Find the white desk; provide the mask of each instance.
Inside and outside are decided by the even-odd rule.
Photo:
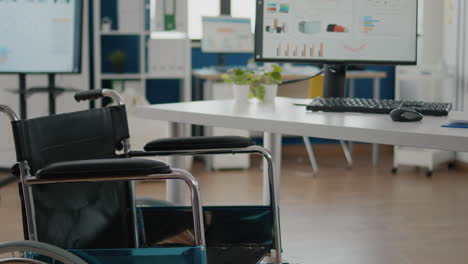
[[[468,152],[468,129],[444,128],[440,126],[448,122],[446,118],[436,117],[425,117],[422,122],[410,123],[393,123],[388,115],[344,113],[316,113],[306,112],[304,107],[293,106],[293,103],[307,103],[308,99],[292,99],[279,97],[274,104],[253,104],[237,105],[232,101],[226,100],[190,102],[137,107],[137,115],[144,118],[168,121],[172,122],[172,136],[181,136],[179,123],[183,123],[260,131],[264,132],[264,146],[272,152],[280,176],[281,160],[281,134],[286,134],[362,142],[447,150],[462,152]],[[168,185],[168,198],[177,203],[184,201],[183,186],[173,182]],[[264,199],[269,196],[265,185],[267,178],[264,177]],[[179,160],[174,160],[173,166],[184,166]]]
[[[212,93],[213,93],[212,88],[215,82],[223,82],[222,73],[212,68],[193,69],[192,74],[195,78],[195,89],[194,98],[197,100],[205,100],[222,99],[220,98],[213,98]],[[347,71],[346,78],[349,82],[349,97],[355,97],[355,80],[370,79],[373,81],[373,99],[380,99],[381,95],[381,88],[380,84],[381,80],[387,78],[387,73],[383,71]],[[316,73],[319,69],[315,67],[295,67],[284,68],[283,77],[286,80],[292,80],[305,78]],[[372,162],[375,167],[378,166],[379,155],[378,157],[379,149],[378,144],[373,144],[372,155]],[[202,88],[200,83],[202,80],[206,82],[206,87],[212,87],[204,91],[205,96],[202,99],[201,92]]]

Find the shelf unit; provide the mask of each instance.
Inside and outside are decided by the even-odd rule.
[[[148,80],[176,79],[180,80],[180,101],[190,101],[192,96],[191,91],[191,42],[188,36],[188,8],[184,8],[178,12],[181,19],[177,27],[185,29],[183,32],[173,32],[150,31],[151,23],[149,14],[150,0],[120,0],[116,0],[117,6],[122,3],[127,7],[132,9],[130,15],[133,19],[128,17],[123,11],[124,17],[117,16],[119,28],[127,21],[135,28],[128,31],[128,23],[125,30],[116,30],[101,32],[101,5],[104,0],[96,0],[91,3],[93,3],[94,31],[94,61],[93,61],[95,76],[94,81],[94,89],[100,89],[105,88],[102,84],[107,80],[139,82],[139,89],[136,94],[146,97],[147,85]],[[104,38],[124,38],[129,36],[138,37],[138,72],[126,72],[122,73],[108,72],[103,72],[103,63],[106,58],[101,53]],[[176,39],[184,42],[178,46],[181,49],[175,49],[163,54],[178,56],[185,54],[183,60],[183,69],[177,74],[166,74],[163,72],[149,72],[150,61],[148,41],[151,39]],[[129,112],[128,119],[132,137],[131,141],[134,148],[141,149],[146,142],[160,137],[164,138],[169,136],[170,125],[166,122],[160,121],[149,122],[138,118]],[[186,157],[183,167],[187,168],[191,167],[192,161],[192,157]],[[190,136],[190,128],[187,124],[184,128],[183,136]],[[188,0],[176,0],[182,5],[188,6]],[[157,158],[169,162],[168,158],[164,157]],[[138,20],[138,26],[134,19]],[[181,163],[177,165],[181,168]],[[152,1],[162,1],[160,0],[151,0]]]
[[[104,88],[102,84],[103,80],[139,81],[141,90],[146,97],[147,80],[170,79],[177,79],[181,81],[180,88],[180,101],[191,101],[191,43],[187,33],[188,25],[188,9],[184,8],[181,12],[183,12],[182,17],[187,18],[183,21],[185,32],[174,32],[183,43],[184,51],[182,52],[174,51],[174,56],[180,56],[181,53],[185,55],[183,72],[176,74],[152,73],[148,72],[149,64],[149,51],[147,43],[151,39],[173,39],[173,33],[152,31],[147,27],[153,22],[144,20],[150,19],[148,15],[149,1],[145,0],[114,0],[117,1],[131,1],[138,13],[131,14],[133,17],[138,18],[138,31],[124,31],[114,30],[105,32],[101,31],[101,7],[103,1],[97,0],[93,1],[94,33],[94,62],[95,76],[94,85],[95,89],[100,89]],[[110,37],[121,37],[131,36],[138,37],[139,49],[138,58],[139,64],[137,73],[121,73],[103,72],[102,66],[105,59],[101,53],[103,38]],[[125,19],[117,16],[120,24],[125,23]],[[189,0],[176,0],[187,5]]]

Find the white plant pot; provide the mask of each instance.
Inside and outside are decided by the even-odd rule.
[[[233,86],[234,94],[234,100],[237,102],[247,103],[249,99],[250,87],[250,85],[238,85],[234,84]]]
[[[267,103],[272,103],[275,101],[275,97],[277,96],[278,89],[278,85],[276,84],[272,84],[274,85],[264,85],[265,93],[265,98],[264,102]]]

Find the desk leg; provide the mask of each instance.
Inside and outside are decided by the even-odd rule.
[[[203,100],[211,100],[215,99],[213,93],[213,88],[214,82],[210,80],[205,80],[204,84],[203,85]],[[206,171],[213,171],[214,165],[213,167],[214,161],[214,157],[211,155],[207,155],[203,157],[205,164]],[[216,127],[208,126],[200,126],[203,127],[203,136],[213,136],[214,134],[214,128]]]
[[[263,136],[264,143],[264,147],[271,152],[275,167],[277,179],[277,184],[276,188],[278,191],[278,196],[280,196],[280,183],[282,152],[281,154],[282,146],[282,135],[280,134],[272,133],[268,132],[264,132],[264,138]],[[269,205],[270,203],[269,183],[268,174],[268,168],[266,162],[264,162],[263,169],[263,200],[265,205]]]
[[[347,144],[348,152],[347,154],[345,148],[345,154],[347,157],[347,162],[351,169],[352,165],[352,162],[349,161],[352,160],[353,154],[353,142],[351,141],[347,141]],[[355,96],[355,79],[351,78],[353,79],[349,79],[349,96],[350,98],[354,98]],[[345,146],[344,146],[342,147],[347,147]],[[349,154],[349,158],[348,156]]]
[[[185,186],[186,186],[184,182],[180,180],[166,180],[166,199],[169,201],[174,203],[178,205],[185,205]],[[184,125],[177,123],[170,123],[170,134],[172,138],[179,137],[184,137]],[[170,156],[170,165],[175,168],[186,169],[185,157],[181,156]]]
[[[194,98],[193,98],[195,101],[202,100],[202,95],[201,84],[202,80],[198,78],[195,78],[195,85]]]
[[[372,147],[372,158],[373,166],[376,167],[378,166],[379,162],[379,145],[377,144],[373,144]],[[375,78],[373,82],[373,95],[374,99],[380,99],[380,90],[381,92],[380,85],[380,80],[379,78]]]
[[[203,91],[204,97],[203,95],[203,100],[211,100],[215,99],[213,93],[213,88],[214,82],[210,80],[206,80],[203,86]]]
[[[348,95],[350,98],[354,98],[355,96],[355,80],[353,79],[349,79],[349,91]]]
[[[202,90],[201,85],[202,81],[200,78],[196,78],[195,76],[195,85],[193,97],[191,101],[196,101],[203,100],[202,95]],[[203,135],[202,130],[203,132],[202,126],[197,125],[193,125],[194,136],[201,136]]]

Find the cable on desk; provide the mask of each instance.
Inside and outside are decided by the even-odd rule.
[[[320,71],[315,74],[314,75],[299,79],[290,80],[286,81],[284,81],[281,85],[291,84],[304,81],[312,79],[321,75],[324,73],[324,69],[321,69]]]

